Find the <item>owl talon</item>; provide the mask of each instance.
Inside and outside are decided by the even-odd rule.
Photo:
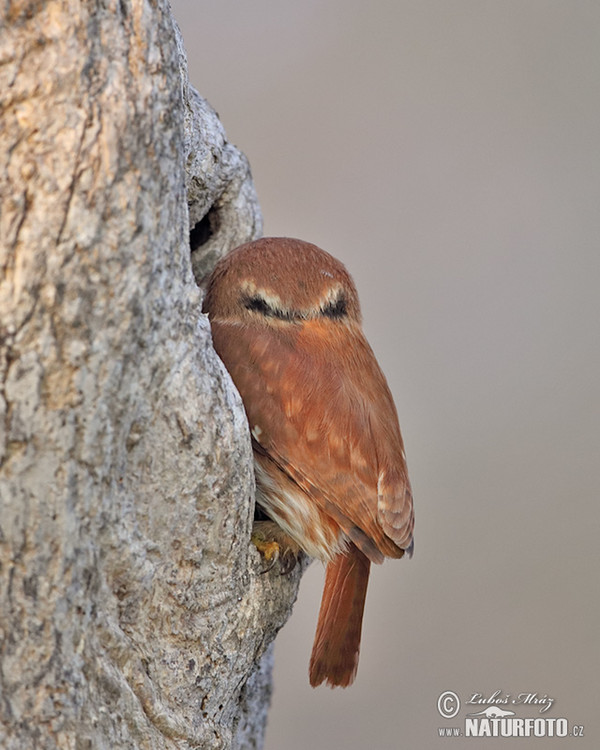
[[[286,575],[290,574],[295,567],[298,561],[298,555],[293,552],[290,548],[286,548],[283,552],[280,559],[280,575]]]
[[[261,570],[261,574],[264,574],[273,569],[280,557],[280,545],[275,541],[271,540],[267,540],[259,533],[252,533],[251,540],[261,555],[267,563],[267,566]]]
[[[287,575],[293,570],[297,562],[300,551],[299,546],[272,521],[257,521],[254,526],[251,541],[268,564],[261,570],[261,574],[269,572],[279,562],[281,575]]]
[[[266,541],[254,533],[251,538],[252,541],[261,555],[267,563],[267,566],[261,570],[261,574],[269,572],[276,564],[280,557],[280,549],[279,544],[275,541]]]
[[[274,567],[276,563],[276,559],[273,559],[269,564],[260,571],[260,575],[263,575],[271,571]]]

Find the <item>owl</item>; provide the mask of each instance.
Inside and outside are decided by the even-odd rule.
[[[275,526],[262,525],[260,535],[264,548],[299,549],[326,564],[325,583],[309,670],[311,685],[347,686],[353,682],[357,670],[364,605],[371,563],[412,554],[414,513],[405,455],[396,409],[389,387],[362,330],[359,300],[353,280],[341,262],[311,243],[289,238],[263,238],[235,249],[218,262],[209,280],[202,310],[209,315],[214,346],[242,397],[250,428],[254,457],[258,503]]]

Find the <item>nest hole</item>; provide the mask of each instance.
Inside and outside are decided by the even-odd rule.
[[[196,223],[190,231],[190,249],[192,253],[207,243],[218,231],[220,222],[217,209],[213,206],[201,220]]]

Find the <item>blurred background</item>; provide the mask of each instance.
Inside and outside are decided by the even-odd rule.
[[[406,445],[416,507],[415,556],[374,568],[367,601],[358,679],[350,690],[310,689],[307,674],[323,579],[323,567],[315,562],[306,574],[293,616],[277,639],[274,694],[267,734],[267,750],[441,748],[552,746],[600,748],[597,701],[600,684],[599,506],[600,128],[600,3],[581,0],[407,0],[200,1],[172,0],[185,39],[192,82],[217,110],[230,138],[250,159],[264,217],[265,235],[290,235],[314,242],[342,260],[354,276],[362,300],[365,330],[394,392]],[[518,717],[566,717],[571,725],[585,725],[584,739],[440,739],[438,728],[464,727],[464,715],[482,707],[464,705],[475,692],[488,697],[497,691],[551,696],[555,705],[542,715],[535,706],[511,706]],[[463,703],[455,720],[440,717],[437,697],[451,689]]]

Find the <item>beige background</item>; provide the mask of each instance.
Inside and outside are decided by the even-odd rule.
[[[348,691],[309,688],[307,667],[321,591],[322,569],[315,563],[306,575],[294,616],[279,637],[276,652],[276,682],[267,740],[267,750],[516,747],[600,748],[597,700],[599,689],[598,427],[600,218],[600,3],[577,0],[431,0],[358,2],[354,0],[268,0],[204,2],[175,1],[172,6],[185,36],[192,82],[219,112],[229,136],[250,158],[265,218],[265,234],[297,236],[317,243],[347,263],[361,294],[367,334],[389,379],[401,419],[416,502],[416,547],[413,561],[389,562],[372,572],[358,680]],[[443,721],[436,711],[437,697],[452,689],[465,701],[474,692],[535,692],[553,697],[556,705],[543,716],[564,717],[587,728],[584,740],[440,740],[437,727],[463,725],[465,708],[454,721]],[[537,710],[518,706],[517,716],[538,716]]]

